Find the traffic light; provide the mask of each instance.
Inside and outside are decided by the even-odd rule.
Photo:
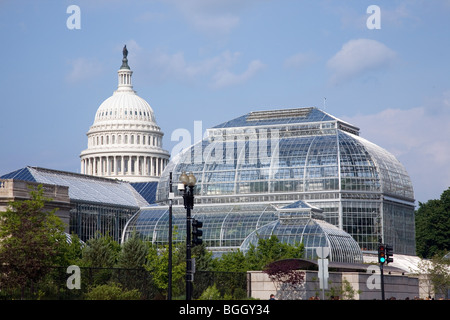
[[[392,259],[393,254],[393,250],[392,246],[388,245],[385,246],[386,263],[387,264],[391,262],[393,262],[393,257]]]
[[[203,233],[201,229],[203,225],[203,222],[193,219],[192,226],[192,242],[193,246],[199,245],[203,242],[201,238],[202,234]]]
[[[386,261],[386,248],[384,244],[380,244],[378,248],[378,261],[380,264],[384,264]]]

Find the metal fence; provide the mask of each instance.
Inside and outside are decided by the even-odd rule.
[[[24,285],[14,287],[8,286],[2,279],[9,274],[5,267],[0,267],[0,300],[76,300],[95,299],[99,297],[91,294],[96,290],[105,291],[100,299],[123,299],[105,292],[113,288],[119,288],[121,292],[132,292],[132,295],[127,296],[128,299],[149,300],[166,300],[166,290],[158,289],[150,272],[144,269],[102,268],[76,267],[71,269],[64,267],[48,267],[38,282],[29,281]],[[198,299],[207,288],[214,285],[220,293],[221,297],[236,299],[246,298],[247,292],[247,280],[246,273],[202,271],[197,271],[194,280],[194,299]],[[173,292],[179,292],[173,295],[173,299],[184,299],[185,278],[172,283]]]

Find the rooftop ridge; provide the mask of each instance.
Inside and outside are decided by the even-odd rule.
[[[104,182],[115,183],[126,183],[128,182],[117,179],[114,179],[96,176],[78,173],[74,172],[58,170],[39,167],[33,166],[28,166],[25,168],[35,170],[39,172],[58,174],[69,176],[82,178],[90,180],[95,180]]]
[[[314,107],[307,107],[305,108],[282,109],[277,110],[261,111],[256,111],[250,112],[247,117],[247,121],[255,121],[262,120],[277,119],[297,117],[301,117],[303,118],[308,116],[311,111]]]

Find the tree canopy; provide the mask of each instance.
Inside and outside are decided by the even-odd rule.
[[[441,194],[440,199],[434,200],[430,200],[425,203],[419,203],[419,207],[416,211],[416,215],[415,219],[416,225],[416,251],[419,256],[425,258],[430,258],[436,255],[442,255],[450,250],[450,187]]]
[[[10,287],[22,286],[29,281],[35,282],[41,278],[45,273],[45,269],[58,263],[61,259],[62,253],[67,244],[64,232],[64,225],[60,218],[55,215],[56,209],[50,211],[45,208],[45,204],[52,200],[43,196],[43,188],[40,184],[37,188],[30,188],[30,195],[31,199],[11,202],[6,211],[0,213],[0,260],[4,270],[0,279],[3,283],[7,282]]]
[[[304,246],[300,243],[293,245],[281,242],[274,234],[269,239],[259,239],[257,245],[251,245],[249,249],[245,254],[240,251],[231,251],[233,252],[223,254],[220,258],[214,261],[214,270],[219,271],[227,271],[242,272],[252,270],[262,270],[269,264],[277,260],[302,258],[304,253]]]

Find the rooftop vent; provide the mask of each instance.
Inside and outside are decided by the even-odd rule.
[[[309,108],[303,108],[291,109],[281,110],[261,111],[251,112],[247,118],[247,121],[269,120],[274,119],[292,118],[307,117],[313,108],[311,107]]]

